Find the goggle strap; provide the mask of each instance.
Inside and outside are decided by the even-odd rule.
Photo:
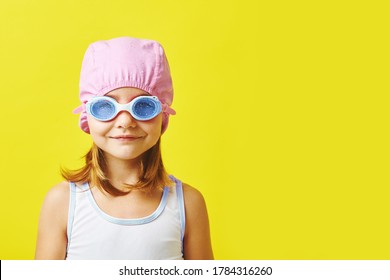
[[[87,104],[83,103],[81,105],[76,108],[72,111],[74,114],[78,114],[86,111],[86,105]]]
[[[162,104],[162,111],[170,115],[175,115],[176,113],[177,112],[166,104],[164,104],[166,103]]]

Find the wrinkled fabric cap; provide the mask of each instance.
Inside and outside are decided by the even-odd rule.
[[[170,107],[173,100],[173,87],[168,62],[162,47],[158,42],[152,40],[148,40],[125,37],[121,37],[105,41],[99,41],[91,44],[86,51],[82,64],[80,79],[80,98],[82,105],[75,109],[73,113],[81,113],[79,123],[82,130],[89,133],[85,104],[93,97],[98,96],[102,96],[117,88],[126,87],[133,87],[141,89],[158,98],[163,106],[163,111],[162,134],[167,128],[169,119],[169,115],[174,115],[175,111]]]

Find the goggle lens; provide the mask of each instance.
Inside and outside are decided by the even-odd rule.
[[[156,105],[148,100],[141,100],[133,105],[133,113],[138,117],[141,119],[145,118],[149,118],[148,117],[156,114],[156,110],[158,109]]]
[[[94,102],[92,106],[90,107],[91,109],[91,114],[94,118],[103,120],[105,119],[109,119],[110,116],[112,116],[116,115],[116,109],[113,103],[108,101],[109,100],[99,100],[95,102]]]

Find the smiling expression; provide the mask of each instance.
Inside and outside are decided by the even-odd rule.
[[[97,146],[104,151],[106,159],[115,158],[125,160],[138,160],[142,154],[148,150],[156,144],[161,135],[162,117],[161,113],[151,120],[145,121],[138,121],[131,116],[129,112],[122,111],[113,119],[109,121],[99,121],[87,114],[87,118],[91,136]],[[128,103],[135,98],[142,95],[148,95],[148,93],[138,88],[133,88],[128,87],[124,88],[118,88],[105,95],[113,98],[119,103],[124,104]]]

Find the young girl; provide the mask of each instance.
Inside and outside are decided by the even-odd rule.
[[[200,192],[172,176],[168,176],[163,165],[160,149],[160,137],[167,128],[170,115],[174,115],[175,111],[170,107],[173,99],[173,87],[168,64],[163,48],[156,41],[122,37],[106,41],[98,41],[89,46],[83,59],[80,81],[80,97],[82,105],[74,111],[80,114],[80,128],[91,135],[93,142],[92,147],[85,157],[85,166],[78,170],[63,170],[63,177],[67,180],[55,186],[48,192],[42,207],[38,229],[38,236],[35,259],[213,259],[210,237],[208,217],[204,200]]]

